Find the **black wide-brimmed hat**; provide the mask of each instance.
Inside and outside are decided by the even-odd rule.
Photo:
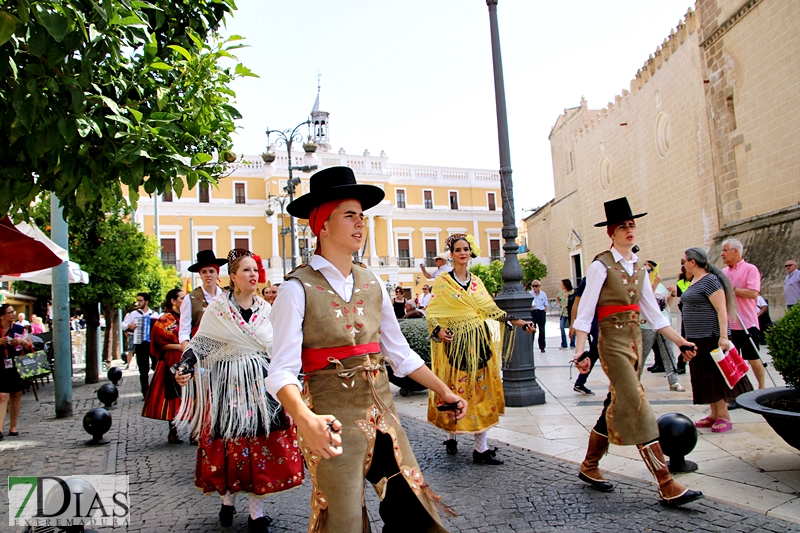
[[[648,213],[643,213],[634,215],[630,207],[627,197],[623,197],[611,201],[605,202],[604,205],[606,220],[595,224],[596,227],[602,227],[623,222],[629,220],[639,218],[644,216]]]
[[[310,192],[296,199],[287,206],[287,211],[295,217],[308,220],[312,209],[330,201],[352,199],[358,200],[361,204],[362,210],[366,210],[380,203],[384,198],[385,194],[383,190],[376,186],[357,183],[352,168],[341,166],[337,166],[324,169],[311,176],[310,181]]]
[[[196,263],[188,267],[188,271],[193,272],[199,272],[201,268],[213,264],[221,267],[229,262],[225,259],[217,258],[212,250],[204,250],[196,253]]]

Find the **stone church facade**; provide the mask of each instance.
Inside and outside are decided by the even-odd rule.
[[[579,279],[595,255],[610,245],[604,230],[592,225],[604,219],[602,202],[627,195],[635,212],[648,212],[648,216],[638,220],[640,257],[661,263],[662,277],[669,283],[677,278],[684,249],[694,246],[705,248],[718,260],[722,240],[736,236],[745,244],[745,259],[759,266],[763,279],[762,293],[778,316],[785,303],[782,288],[785,260],[800,259],[800,136],[791,130],[800,122],[800,4],[792,0],[699,0],[641,68],[626,90],[600,110],[590,110],[585,99],[559,116],[550,134],[556,197],[525,219],[528,248],[548,265],[549,274],[543,285],[548,294],[556,294],[561,278]]]

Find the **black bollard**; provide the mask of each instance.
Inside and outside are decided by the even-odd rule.
[[[123,373],[120,367],[112,367],[108,369],[107,375],[108,379],[116,386],[121,380],[123,376]]]
[[[669,457],[668,465],[671,473],[681,473],[692,472],[698,469],[698,465],[692,461],[688,461],[684,458],[694,449],[698,440],[697,430],[693,422],[687,416],[677,413],[667,413],[658,418],[659,440],[664,454]]]
[[[97,394],[98,399],[103,403],[106,410],[112,410],[117,408],[113,404],[117,399],[119,395],[118,389],[112,384],[108,383],[103,385],[98,389]]]
[[[86,442],[87,445],[100,445],[107,444],[111,441],[103,438],[103,435],[111,428],[112,422],[111,416],[105,408],[95,408],[86,413],[83,419],[83,426],[86,432],[92,435],[92,439]]]

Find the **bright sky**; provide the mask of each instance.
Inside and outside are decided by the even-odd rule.
[[[266,129],[286,129],[306,120],[316,97],[317,71],[321,73],[323,110],[330,112],[330,135],[333,152],[342,147],[350,154],[360,154],[367,148],[374,156],[385,150],[391,163],[498,169],[499,161],[488,9],[485,0],[386,1],[382,0],[237,0],[238,9],[226,32],[244,36],[250,48],[237,51],[239,59],[261,77],[236,81],[237,106],[243,117],[234,150],[239,154],[257,155],[264,150]],[[583,94],[591,108],[600,109],[629,86],[635,74],[693,4],[690,0],[499,0],[498,13],[509,123],[516,210],[540,206],[553,197],[552,165],[548,135],[559,114],[578,105]]]

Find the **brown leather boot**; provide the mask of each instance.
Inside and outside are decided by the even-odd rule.
[[[580,466],[579,478],[583,481],[589,484],[596,490],[603,492],[610,492],[614,490],[613,485],[604,478],[599,468],[599,461],[607,451],[609,446],[607,436],[601,434],[593,430],[591,430],[587,452],[584,460]]]
[[[650,443],[637,445],[641,455],[646,465],[657,481],[659,488],[660,504],[665,506],[676,507],[694,501],[703,497],[702,492],[690,490],[674,480],[669,471],[665,457],[658,441],[654,441]]]

